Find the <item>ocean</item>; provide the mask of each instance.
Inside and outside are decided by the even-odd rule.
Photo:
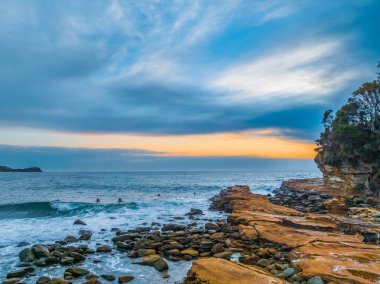
[[[79,229],[92,230],[93,235],[90,241],[81,241],[93,249],[99,244],[111,244],[110,240],[115,234],[111,228],[119,228],[124,231],[140,226],[150,226],[152,222],[186,224],[194,221],[180,218],[192,208],[200,208],[205,214],[197,222],[200,227],[207,221],[225,218],[225,213],[207,210],[210,204],[209,199],[226,187],[238,184],[248,184],[252,192],[266,194],[279,187],[282,181],[293,178],[311,178],[320,176],[318,171],[296,171],[182,172],[173,172],[72,173],[0,173],[0,233],[0,281],[19,264],[18,253],[23,249],[37,243],[53,243],[58,240],[62,240],[69,235],[78,236]],[[131,275],[135,277],[134,283],[181,283],[191,265],[189,261],[172,262],[168,260],[170,278],[164,279],[154,268],[132,264],[132,260],[123,253],[115,252],[104,255],[92,255],[82,266],[96,274]],[[62,277],[65,267],[54,266],[37,270],[36,276],[25,279],[24,283],[35,283],[38,276],[45,275]],[[74,221],[80,217],[88,226],[73,225]],[[94,263],[93,260],[103,260],[99,263]]]

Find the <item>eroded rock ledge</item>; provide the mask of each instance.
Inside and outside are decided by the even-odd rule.
[[[305,279],[320,276],[328,283],[377,283],[380,279],[380,248],[378,244],[380,231],[379,223],[365,218],[354,218],[348,214],[350,208],[340,196],[335,196],[334,193],[316,180],[285,182],[284,188],[297,195],[300,191],[317,193],[326,197],[323,214],[311,213],[272,203],[267,197],[251,193],[247,186],[238,186],[227,188],[213,198],[211,208],[217,210],[222,210],[231,213],[228,219],[229,224],[237,227],[242,239],[248,241],[264,241],[285,247],[292,267]],[[257,272],[259,263],[252,261],[253,266],[246,267],[228,262],[223,266],[218,260],[210,259],[203,259],[194,263],[185,283],[224,283],[222,279],[238,279],[244,275],[243,280],[253,271]],[[260,274],[265,280],[259,280],[263,283],[270,283],[271,278],[266,278],[266,274]],[[269,260],[267,266],[263,266],[267,271],[272,268]],[[301,196],[295,203],[305,201],[305,196]],[[280,279],[276,278],[273,283],[282,283]],[[366,239],[366,234],[372,234],[372,238]],[[336,208],[340,209],[338,214],[333,213]],[[247,253],[246,258],[255,258]],[[378,210],[375,204],[371,209]],[[220,266],[220,279],[217,272]]]

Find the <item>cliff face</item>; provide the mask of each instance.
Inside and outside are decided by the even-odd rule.
[[[315,159],[318,167],[321,171],[323,173],[323,177],[326,182],[340,188],[345,189],[354,189],[361,190],[365,193],[371,194],[375,191],[379,191],[379,181],[374,172],[375,165],[373,164],[358,163],[358,165],[354,167],[348,164],[343,164],[339,166],[334,166],[328,165],[323,162],[322,154],[318,153]]]

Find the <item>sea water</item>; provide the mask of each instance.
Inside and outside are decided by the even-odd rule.
[[[210,204],[209,199],[218,193],[223,188],[237,184],[248,184],[252,192],[266,194],[279,187],[282,181],[293,178],[305,178],[320,177],[318,172],[270,171],[230,172],[134,172],[112,173],[0,173],[0,281],[19,264],[18,253],[23,249],[37,243],[53,243],[58,240],[62,240],[68,235],[79,236],[79,229],[91,230],[93,234],[91,240],[81,242],[94,249],[99,244],[112,244],[110,240],[116,234],[110,230],[117,227],[124,231],[140,226],[150,226],[152,222],[186,224],[194,221],[187,219],[179,220],[175,217],[182,217],[192,208],[199,208],[205,213],[197,223],[201,227],[206,221],[226,218],[224,213],[207,210]],[[92,255],[81,266],[96,274],[131,275],[135,277],[134,283],[181,283],[191,265],[189,261],[172,262],[168,261],[170,278],[164,279],[154,268],[137,265],[123,253],[114,250],[112,254]],[[24,283],[35,283],[38,276],[45,275],[62,277],[65,267],[54,266],[37,269],[35,277],[26,278]],[[74,221],[80,217],[88,226],[73,225]],[[93,260],[103,260],[99,263],[94,263]],[[78,283],[84,282],[81,278]]]

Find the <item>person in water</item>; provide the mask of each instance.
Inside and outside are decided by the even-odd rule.
[[[123,202],[121,198],[119,198],[118,201],[120,203],[122,203]]]
[[[96,202],[99,203],[100,201],[99,197],[98,199],[97,197]]]

